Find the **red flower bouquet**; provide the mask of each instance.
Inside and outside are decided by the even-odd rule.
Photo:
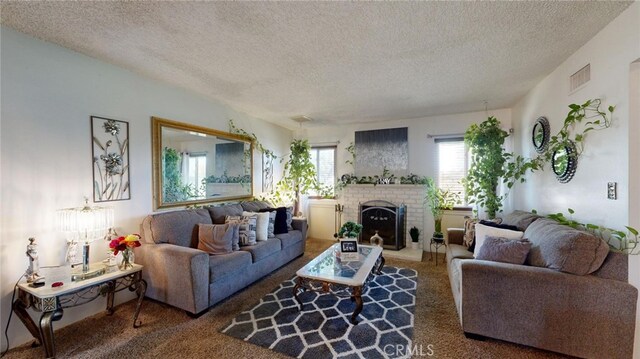
[[[116,239],[111,240],[109,247],[112,252],[116,255],[121,252],[123,259],[119,269],[124,270],[132,267],[132,260],[133,248],[141,246],[140,240],[141,236],[137,234],[131,234],[126,236],[122,236]]]

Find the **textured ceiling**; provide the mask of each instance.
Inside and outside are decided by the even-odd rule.
[[[484,110],[483,100],[488,100],[490,109],[510,106],[626,8],[631,2],[153,2],[74,2],[3,2],[0,9],[2,23],[17,30],[154,78],[171,83],[221,101],[244,113],[292,128],[299,126],[288,118],[306,114],[318,124],[333,124],[414,118],[433,115]]]

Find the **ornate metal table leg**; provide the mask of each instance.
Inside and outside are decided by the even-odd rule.
[[[383,273],[381,271],[385,263],[385,260],[383,256],[381,255],[379,258],[379,263],[375,272],[375,273],[379,275]]]
[[[356,306],[353,313],[351,317],[351,323],[355,325],[358,324],[357,319],[358,316],[361,312],[363,308],[363,303],[361,295],[362,293],[362,287],[353,287],[353,292],[352,299],[354,299],[356,304]]]
[[[303,310],[303,304],[301,300],[298,295],[299,289],[305,290],[304,284],[302,278],[298,277],[297,280],[295,287],[294,285],[293,293],[296,300],[299,304],[300,308],[300,312],[301,311]]]
[[[113,315],[113,297],[114,299],[116,293],[115,290],[115,285],[110,287],[108,292],[107,293],[107,315]]]
[[[41,343],[41,339],[39,330],[35,323],[29,314],[27,313],[26,308],[27,308],[22,300],[18,299],[13,303],[12,307],[13,311],[18,317],[29,331],[38,344],[39,346]]]
[[[135,288],[138,298],[134,315],[133,322],[133,326],[134,328],[138,328],[142,323],[141,321],[138,322],[137,320],[141,307],[146,291],[147,287],[147,284],[145,280],[141,279],[136,283],[136,288]]]
[[[63,314],[63,309],[56,309],[56,310],[43,313],[40,319],[39,326],[40,335],[42,343],[44,347],[47,358],[55,358],[55,344],[53,332],[52,321],[57,321],[61,319]]]

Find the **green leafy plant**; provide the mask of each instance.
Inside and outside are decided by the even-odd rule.
[[[417,243],[419,240],[420,230],[415,226],[413,226],[409,231],[412,241],[413,242]]]
[[[318,189],[317,179],[315,166],[311,161],[310,145],[307,140],[298,139],[291,142],[289,159],[285,164],[283,177],[276,185],[275,197],[280,198],[285,197],[294,199],[294,213],[299,213],[300,196],[307,193],[312,189]]]
[[[609,105],[606,112],[600,109],[602,104],[600,99],[590,99],[581,105],[577,104],[570,104],[568,113],[564,121],[563,126],[556,135],[551,137],[546,151],[532,159],[529,159],[509,153],[507,157],[509,161],[505,173],[504,180],[508,188],[512,188],[515,183],[520,182],[525,182],[525,174],[530,171],[532,172],[543,169],[544,165],[552,162],[553,154],[557,151],[562,149],[572,141],[575,145],[578,157],[584,152],[584,143],[587,133],[596,130],[602,130],[611,127],[611,120],[615,107]],[[566,165],[567,156],[556,158],[556,165],[561,166]],[[583,128],[579,130],[576,127],[581,124],[585,124]]]
[[[499,120],[492,116],[480,124],[472,124],[465,133],[464,140],[471,153],[471,163],[467,175],[462,182],[465,188],[468,203],[475,204],[485,209],[489,219],[495,218],[497,212],[501,210],[503,198],[497,194],[497,188],[505,172],[505,165],[509,158],[503,146],[506,137],[508,137],[508,133],[501,129]]]
[[[427,180],[425,201],[429,207],[434,218],[435,229],[433,237],[439,238],[443,238],[442,227],[442,217],[445,210],[453,209],[456,204],[460,203],[460,194],[449,190],[444,190],[438,187],[432,178],[428,178]]]
[[[569,226],[573,228],[583,230],[589,232],[598,237],[603,239],[612,249],[633,255],[640,254],[640,247],[638,247],[639,235],[639,231],[633,227],[625,226],[627,232],[622,231],[594,224],[590,223],[583,223],[576,221],[571,218],[575,212],[572,208],[568,208],[569,217],[565,216],[562,212],[555,213],[547,215],[548,218],[552,219],[561,224]],[[536,213],[536,211],[532,209],[532,213]]]
[[[354,222],[350,221],[346,221],[341,227],[338,233],[339,238],[340,237],[349,237],[353,238],[358,236],[362,230],[363,226]]]

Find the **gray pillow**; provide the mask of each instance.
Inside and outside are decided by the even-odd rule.
[[[214,255],[228,254],[235,250],[238,250],[239,228],[239,224],[198,224],[198,238],[199,240],[197,248]]]
[[[243,207],[239,204],[227,204],[229,205],[215,206],[207,207],[210,214],[212,220],[214,224],[224,224],[227,216],[241,216],[243,211]]]
[[[292,224],[293,216],[293,207],[289,206],[291,207],[286,207],[286,213],[287,217],[286,218],[287,228],[289,231],[293,230]]]
[[[268,212],[269,214],[269,219],[267,235],[268,238],[275,238],[274,229],[275,231],[275,222],[276,212],[274,211],[270,212]]]
[[[516,240],[499,237],[488,236],[479,250],[476,259],[516,264],[524,264],[532,245],[527,239]]]
[[[551,219],[542,218],[533,222],[527,229],[524,236],[533,244],[527,259],[528,264],[539,267],[545,267],[564,272],[580,275],[584,275],[592,273],[599,269],[609,253],[609,246],[605,241],[586,232],[562,225]]]

